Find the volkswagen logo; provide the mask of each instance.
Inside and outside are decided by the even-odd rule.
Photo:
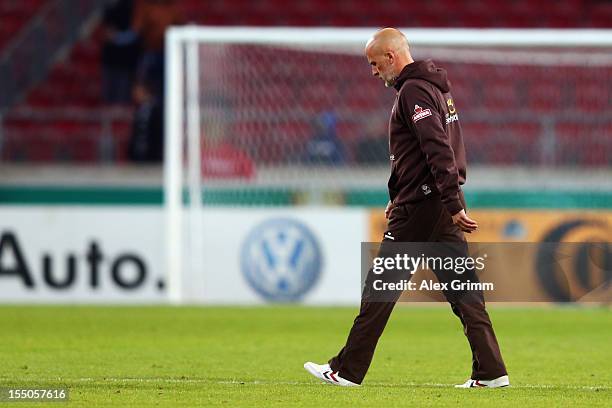
[[[321,251],[313,234],[304,224],[292,219],[269,219],[256,226],[248,235],[243,244],[241,254],[241,268],[244,276],[250,285],[257,293],[268,301],[277,302],[293,302],[301,300],[315,285],[320,275],[322,263]]]

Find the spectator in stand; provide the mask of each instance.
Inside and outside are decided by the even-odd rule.
[[[356,153],[356,161],[361,164],[368,165],[387,165],[389,161],[389,149],[388,138],[385,133],[388,125],[386,121],[373,120],[369,120],[365,126],[366,130],[364,135],[357,144]]]
[[[131,25],[133,10],[133,0],[116,0],[106,6],[103,17],[104,41],[101,55],[103,79],[103,98],[105,102],[112,104],[123,104],[131,102],[132,91],[136,69],[140,58],[141,45],[138,36],[132,29]]]
[[[160,163],[163,159],[163,145],[164,141],[163,132],[163,107],[160,96],[155,95],[152,89],[155,85],[150,81],[145,80],[138,83],[134,89],[134,99],[137,105],[134,115],[131,138],[128,147],[128,157],[131,161],[145,163]]]
[[[135,31],[138,32],[142,39],[144,52],[138,69],[139,76],[150,78],[153,86],[152,90],[154,94],[161,97],[163,93],[164,59],[164,45],[165,31],[169,26],[181,24],[183,20],[176,1],[174,0],[136,0],[136,4],[133,25]]]
[[[342,141],[338,138],[336,129],[337,125],[337,119],[335,113],[329,111],[325,111],[318,116],[315,123],[315,132],[312,138],[308,142],[306,146],[306,151],[305,162],[313,164],[336,165],[343,165],[346,160],[346,153]]]

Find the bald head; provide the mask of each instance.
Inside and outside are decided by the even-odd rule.
[[[366,53],[370,50],[376,52],[382,52],[382,53],[390,51],[397,52],[409,52],[409,47],[407,39],[400,31],[394,28],[383,28],[375,33],[369,40],[366,45]]]
[[[408,42],[404,34],[394,28],[383,28],[375,33],[368,41],[366,45],[365,52],[367,58],[372,68],[372,74],[382,79],[388,87],[393,85],[398,75],[405,66],[413,62],[410,52]]]

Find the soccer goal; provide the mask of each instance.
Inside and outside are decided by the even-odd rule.
[[[226,209],[226,217],[239,217],[264,207],[277,208],[280,213],[305,206],[315,212],[322,208],[344,209],[385,206],[388,163],[386,128],[395,92],[371,77],[371,70],[363,54],[365,43],[377,29],[209,27],[186,26],[169,29],[166,39],[164,200],[166,216],[166,262],[169,297],[174,303],[198,298],[190,291],[204,275],[224,273],[221,267],[207,264],[205,246],[213,246],[218,257],[236,258],[233,252],[224,253],[223,245],[209,244],[216,237],[242,239],[227,232],[234,225],[207,227],[204,219],[209,209]],[[612,140],[612,33],[608,30],[403,29],[415,60],[430,58],[447,70],[463,131],[469,160],[468,186],[474,191],[514,188],[532,191],[555,188],[561,191],[573,191],[591,204],[609,199]],[[227,268],[240,267],[229,258]]]

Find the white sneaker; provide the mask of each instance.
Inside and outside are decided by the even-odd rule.
[[[505,375],[492,380],[475,380],[471,379],[467,380],[464,384],[456,385],[455,384],[455,388],[494,388],[505,387],[510,386],[509,378],[508,375]]]
[[[343,378],[338,375],[338,372],[334,372],[330,367],[329,364],[320,365],[312,362],[306,362],[303,367],[311,374],[316,377],[328,383],[340,386],[350,387],[355,386],[359,386],[359,384],[354,383]]]

